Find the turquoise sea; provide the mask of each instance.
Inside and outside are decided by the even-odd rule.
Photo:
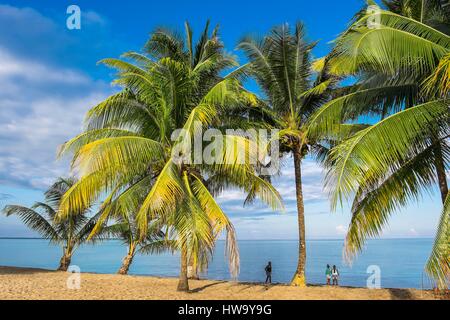
[[[385,288],[430,288],[430,283],[426,279],[423,270],[433,243],[433,239],[391,239],[387,240],[369,240],[366,249],[351,266],[345,265],[342,258],[343,240],[308,240],[307,245],[307,276],[309,284],[323,284],[325,280],[324,273],[326,264],[337,265],[341,275],[340,284],[346,286],[365,286],[368,277],[367,268],[373,265],[378,266],[381,273],[381,286]],[[285,283],[289,282],[296,267],[297,255],[297,241],[263,240],[265,241],[239,241],[241,263],[240,272],[238,280],[246,282],[260,282],[265,280],[264,267],[268,260],[272,261],[273,267],[273,282]],[[49,244],[46,240],[36,239],[0,239],[0,266],[30,267],[52,269],[56,268],[61,254],[61,249]],[[115,273],[120,266],[122,258],[126,253],[126,247],[119,240],[110,240],[94,245],[85,245],[77,250],[71,264],[79,266],[82,272],[107,273]],[[178,276],[179,264],[179,255],[163,254],[161,255],[140,255],[136,257],[130,270],[130,274],[174,277]],[[212,261],[204,278],[225,280],[230,279],[224,253],[224,242],[219,241]]]

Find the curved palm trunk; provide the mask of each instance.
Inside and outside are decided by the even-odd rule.
[[[135,247],[134,245],[130,245],[127,256],[124,257],[121,268],[119,269],[118,274],[124,275],[128,274],[128,273],[130,266],[132,263],[135,253]]]
[[[200,279],[198,273],[198,271],[196,267],[194,267],[194,262],[193,264],[192,258],[189,262],[187,269],[187,276],[189,280],[198,280]]]
[[[72,252],[69,251],[65,251],[62,257],[61,257],[59,266],[57,270],[60,271],[67,271],[70,265],[72,256]]]
[[[188,267],[187,254],[187,250],[185,246],[183,246],[181,250],[180,269],[180,276],[177,291],[188,292],[189,290],[188,276],[187,271]]]
[[[296,192],[297,204],[298,218],[299,240],[299,248],[298,263],[296,272],[291,282],[291,285],[303,287],[306,286],[305,265],[306,267],[306,253],[305,230],[304,205],[302,188],[301,165],[302,158],[301,151],[301,146],[294,146],[294,158],[295,178]]]
[[[435,164],[438,180],[440,192],[441,193],[442,203],[445,203],[448,193],[448,187],[447,180],[443,158],[441,146],[439,144],[436,148],[436,155]]]

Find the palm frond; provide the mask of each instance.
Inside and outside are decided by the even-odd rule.
[[[353,137],[334,148],[331,152],[331,160],[333,167],[327,175],[326,184],[332,188],[332,204],[335,208],[338,201],[348,197],[360,187],[384,175],[394,165],[407,160],[412,147],[418,149],[426,147],[427,138],[434,135],[437,124],[448,118],[448,104],[442,101],[433,101],[410,108],[395,114],[370,127],[359,132]]]
[[[14,215],[19,217],[26,226],[40,234],[41,236],[54,242],[57,242],[61,240],[58,234],[53,227],[44,217],[34,210],[22,206],[16,205],[8,205],[3,209],[4,215],[9,216]]]
[[[442,212],[431,255],[426,266],[426,271],[436,282],[440,289],[448,289],[450,285],[450,193],[446,199]]]
[[[216,237],[224,230],[227,230],[226,255],[228,258],[231,275],[236,278],[239,273],[239,267],[240,263],[239,252],[236,240],[234,227],[231,222],[222,210],[206,187],[196,176],[192,176],[193,180],[192,185],[193,193],[200,203],[203,209],[207,214],[208,216],[213,222],[214,233]]]

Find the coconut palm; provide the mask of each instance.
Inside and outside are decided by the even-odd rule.
[[[246,73],[255,79],[264,94],[260,101],[264,106],[266,121],[273,127],[281,131],[271,139],[280,141],[282,151],[293,155],[295,175],[299,237],[299,249],[297,269],[292,281],[292,285],[301,286],[306,285],[305,269],[306,263],[306,255],[304,205],[302,186],[302,161],[308,154],[316,156],[320,159],[326,154],[329,147],[335,144],[337,140],[360,128],[362,126],[350,125],[343,126],[339,124],[333,125],[342,128],[338,131],[328,130],[326,136],[320,131],[315,128],[319,126],[312,117],[320,106],[330,99],[331,94],[335,91],[339,78],[328,76],[327,59],[320,59],[312,61],[311,54],[314,44],[305,40],[304,27],[301,23],[297,23],[293,33],[287,24],[273,28],[270,33],[261,39],[253,37],[246,37],[242,39],[238,47],[245,53],[250,62],[245,67]],[[315,81],[311,80],[315,74]]]
[[[214,134],[214,138],[225,146],[213,152],[213,161],[195,161],[191,151],[195,134],[206,128],[222,127],[221,117],[227,110],[251,104],[252,96],[243,91],[236,77],[240,71],[235,71],[224,77],[222,72],[237,65],[233,58],[224,52],[216,27],[210,34],[208,22],[196,45],[194,44],[192,30],[186,22],[186,40],[181,39],[176,33],[162,29],[155,30],[146,45],[144,53],[126,53],[123,59],[105,59],[102,63],[120,70],[115,83],[121,86],[122,90],[88,111],[85,131],[64,145],[60,153],[74,153],[73,166],[81,175],[80,181],[69,190],[62,202],[61,218],[73,210],[90,205],[103,195],[108,194],[102,205],[103,213],[99,221],[99,226],[115,213],[113,207],[119,206],[123,212],[132,212],[137,206],[136,221],[142,237],[147,236],[149,221],[155,220],[172,230],[171,235],[181,252],[179,290],[189,291],[187,275],[188,262],[201,269],[207,266],[217,238],[223,231],[227,232],[227,253],[232,274],[238,274],[239,258],[233,225],[213,197],[224,190],[215,186],[235,186],[247,191],[253,191],[274,208],[279,209],[283,206],[278,194],[271,185],[257,175],[253,164],[239,159],[257,159],[258,145],[243,136]]]
[[[62,271],[66,271],[70,265],[72,257],[76,249],[85,242],[96,224],[98,216],[88,217],[89,211],[86,207],[83,211],[72,212],[64,219],[56,219],[59,208],[60,202],[65,193],[77,182],[72,178],[59,178],[45,193],[45,202],[37,202],[30,208],[17,205],[8,205],[2,211],[8,216],[14,215],[19,217],[25,225],[53,243],[58,244],[64,250],[57,270]],[[101,236],[91,237],[91,241],[99,240]]]
[[[352,92],[331,101],[323,106],[315,115],[321,125],[315,129],[323,131],[339,122],[354,122],[368,115],[374,124],[356,134],[331,150],[328,160],[330,169],[327,175],[327,184],[331,191],[333,207],[349,198],[353,200],[352,212],[353,216],[347,236],[345,254],[349,260],[362,249],[366,238],[379,235],[392,213],[414,200],[418,200],[424,192],[431,191],[437,184],[444,204],[448,195],[448,186],[445,170],[449,163],[450,149],[448,144],[449,130],[449,76],[450,36],[425,23],[410,17],[383,10],[370,1],[371,9],[359,15],[350,28],[337,40],[334,50],[329,59],[329,71],[340,76],[349,75],[356,77],[357,81]],[[427,271],[442,285],[450,276],[450,251],[448,247],[448,230],[445,223],[448,219],[448,210],[443,210],[439,231]]]

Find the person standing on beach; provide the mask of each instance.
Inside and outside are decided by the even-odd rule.
[[[325,273],[326,277],[326,285],[331,285],[331,281],[332,273],[331,268],[329,264],[327,264]]]
[[[272,266],[270,261],[269,261],[267,266],[265,268],[266,275],[266,279],[265,283],[267,284],[271,284],[272,282],[272,276],[271,278],[272,270]]]
[[[338,284],[339,272],[335,265],[334,265],[331,272],[332,276],[332,281],[333,285],[338,286]]]

